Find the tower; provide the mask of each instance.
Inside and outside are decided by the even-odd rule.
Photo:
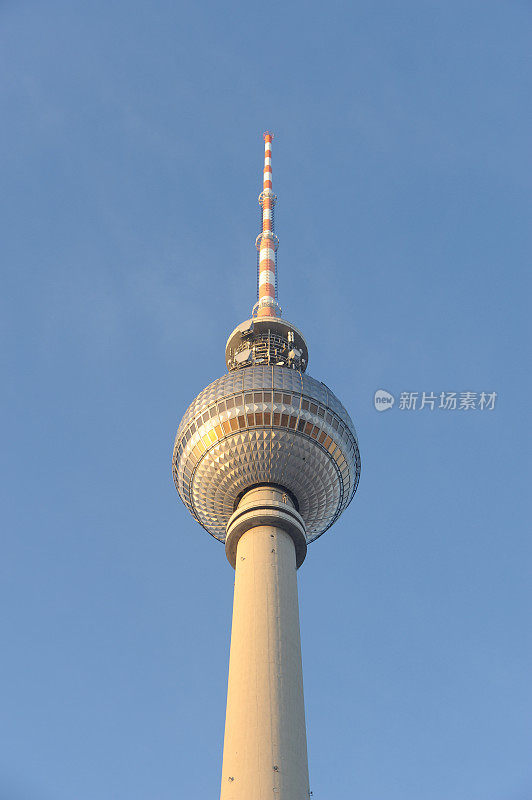
[[[225,544],[226,556],[235,571],[235,582],[221,794],[221,800],[303,800],[309,796],[309,789],[296,572],[306,557],[307,545],[325,532],[347,507],[356,490],[360,474],[360,459],[356,433],[349,415],[333,392],[324,384],[307,375],[308,347],[300,330],[282,318],[277,296],[277,237],[274,231],[274,210],[277,199],[272,190],[271,149],[273,134],[265,133],[264,187],[259,197],[262,225],[257,241],[257,300],[250,317],[230,334],[225,351],[228,373],[205,388],[188,408],[178,428],[173,455],[173,477],[179,495],[194,517],[212,536]]]

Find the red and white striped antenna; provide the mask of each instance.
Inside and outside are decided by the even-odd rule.
[[[277,198],[272,189],[271,147],[274,134],[268,131],[264,133],[265,149],[263,184],[263,189],[258,199],[262,209],[262,230],[256,240],[256,246],[259,254],[258,271],[258,301],[253,308],[252,317],[270,317],[277,318],[281,317],[281,308],[277,301],[276,254],[280,242],[274,232],[274,209]]]

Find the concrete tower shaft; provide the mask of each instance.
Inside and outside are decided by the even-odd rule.
[[[221,800],[270,800],[274,798],[296,800],[309,798],[309,783],[296,572],[296,561],[302,562],[306,551],[304,524],[288,495],[279,489],[266,486],[251,490],[245,494],[228,526],[226,551],[236,570],[221,789]]]

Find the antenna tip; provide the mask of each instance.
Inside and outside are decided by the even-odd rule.
[[[273,140],[274,136],[275,135],[271,132],[267,131],[263,134],[265,142],[270,142]]]

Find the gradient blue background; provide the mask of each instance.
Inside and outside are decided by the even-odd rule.
[[[19,1],[0,4],[1,276],[2,470],[0,800],[210,800],[219,794],[233,577],[221,546],[200,529],[179,501],[169,474],[173,438],[183,411],[198,391],[224,372],[225,336],[246,317],[255,299],[255,239],[265,128],[275,131],[273,159],[281,298],[285,316],[304,330],[310,346],[310,374],[330,385],[348,407],[359,432],[364,473],[355,500],[334,529],[311,547],[299,581],[311,783],[315,800],[529,800],[531,796],[530,408],[528,217],[532,8],[530,2],[251,2]],[[375,412],[372,395],[378,387],[394,391],[498,391],[494,412]]]

